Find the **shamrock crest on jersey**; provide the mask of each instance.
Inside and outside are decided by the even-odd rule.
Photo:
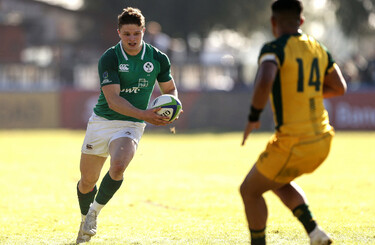
[[[144,71],[148,72],[146,73],[151,73],[153,71],[154,67],[152,63],[150,62],[146,62],[143,67]]]

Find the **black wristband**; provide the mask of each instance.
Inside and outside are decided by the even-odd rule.
[[[257,109],[252,106],[251,106],[249,115],[248,117],[248,121],[251,122],[255,122],[259,121],[260,115],[263,110],[264,109]]]

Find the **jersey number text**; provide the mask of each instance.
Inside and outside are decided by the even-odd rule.
[[[320,74],[318,60],[317,58],[314,58],[310,69],[310,74],[309,78],[308,85],[311,86],[315,87],[315,91],[319,91],[321,83],[320,78]],[[298,77],[297,92],[303,92],[304,90],[304,77],[303,60],[299,58],[296,59],[296,60],[298,64]]]

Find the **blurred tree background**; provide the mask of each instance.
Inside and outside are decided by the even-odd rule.
[[[189,55],[191,50],[188,39],[193,35],[199,38],[202,44],[198,52],[205,52],[204,47],[210,46],[209,36],[216,31],[215,38],[220,37],[224,39],[226,49],[237,49],[230,54],[235,57],[243,56],[242,60],[247,59],[244,63],[255,63],[256,55],[261,44],[272,39],[270,27],[270,7],[272,0],[259,1],[237,0],[208,0],[204,1],[198,0],[165,0],[154,2],[143,0],[112,0],[110,4],[104,0],[98,0],[94,1],[84,0],[82,11],[88,14],[94,22],[93,27],[87,35],[91,40],[95,40],[103,49],[113,45],[118,38],[116,33],[117,15],[126,7],[130,6],[140,8],[147,21],[155,21],[160,23],[163,32],[174,38],[178,38],[186,42],[186,51]],[[373,44],[375,40],[375,0],[303,0],[306,21],[301,30],[314,36],[328,47],[338,61],[343,63],[350,59],[358,59],[352,56],[371,56],[370,59],[375,59],[375,49]],[[254,70],[247,69],[251,74]],[[228,30],[224,34],[223,30]],[[353,63],[348,65],[353,67]]]
[[[180,38],[186,41],[192,33],[202,39],[206,38],[215,30],[231,30],[247,38],[255,33],[261,33],[264,37],[262,41],[270,40],[272,37],[270,29],[270,6],[272,0],[259,1],[237,0],[218,0],[210,1],[192,0],[188,1],[182,0],[163,0],[156,3],[144,0],[113,0],[110,4],[104,0],[98,0],[94,1],[84,0],[82,11],[90,15],[94,23],[88,34],[91,40],[95,40],[105,48],[113,44],[114,40],[118,39],[116,32],[117,16],[124,8],[130,6],[140,8],[148,21],[155,21],[160,23],[163,32],[174,38]],[[311,1],[303,0],[304,6],[304,14],[307,20],[301,29],[317,38],[329,47],[333,46],[333,52],[339,54],[339,59],[347,59],[353,52],[371,54],[375,51],[371,46],[375,39],[375,0],[315,0]],[[260,41],[251,44],[259,45]],[[341,49],[346,49],[344,53]]]
[[[117,16],[128,6],[140,8],[146,19],[146,29],[145,40],[168,54],[172,62],[177,78],[190,89],[204,88],[229,90],[234,88],[233,84],[251,85],[257,65],[257,57],[262,44],[273,39],[270,26],[271,4],[273,0],[254,1],[244,0],[163,0],[159,1],[143,0],[83,0],[76,9],[71,9],[59,6],[58,1],[67,3],[74,1],[62,0],[0,0],[0,24],[7,35],[1,40],[0,53],[2,47],[9,57],[14,56],[13,61],[20,61],[27,65],[36,64],[41,67],[52,67],[56,72],[55,78],[45,79],[69,86],[85,86],[90,83],[89,89],[96,84],[96,76],[88,77],[89,70],[95,71],[98,58],[108,48],[116,44],[119,40],[117,33]],[[306,19],[301,29],[324,43],[347,76],[348,81],[365,81],[375,86],[375,0],[302,0]],[[6,45],[19,46],[18,52],[9,52]],[[2,55],[0,59],[6,62],[11,61]],[[150,27],[152,23],[156,23],[154,33]],[[10,29],[15,31],[14,37],[8,34]],[[15,39],[20,40],[18,45],[14,44]],[[212,83],[208,85],[207,79],[211,79]],[[9,71],[7,77],[14,76]],[[229,86],[220,87],[223,83]],[[189,87],[193,83],[197,84]]]
[[[86,123],[74,119],[85,120],[91,115],[93,107],[97,101],[97,96],[92,97],[90,93],[97,93],[100,84],[97,72],[98,60],[105,51],[119,42],[117,31],[117,17],[127,6],[140,8],[146,19],[146,27],[145,40],[167,54],[171,61],[171,70],[180,92],[195,95],[187,98],[193,100],[201,91],[212,92],[212,103],[221,110],[221,103],[229,105],[226,100],[233,102],[240,98],[235,94],[252,90],[259,52],[263,44],[274,39],[270,26],[271,11],[270,6],[273,0],[189,0],[110,0],[0,0],[0,91],[62,91],[57,97],[65,99],[64,115],[56,115],[55,120],[60,123],[57,117],[61,117],[61,125],[68,127],[85,127]],[[313,36],[327,47],[340,67],[347,82],[350,92],[364,92],[375,91],[375,0],[303,0],[305,20],[301,30]],[[346,124],[350,117],[352,122],[364,122],[374,128],[374,100],[365,107],[352,105],[352,101],[348,102],[346,107],[339,107]],[[5,122],[12,126],[15,122],[29,122],[29,107],[32,103],[19,104],[17,99],[12,97],[4,103],[6,110],[0,110],[3,119],[10,119]],[[71,118],[76,124],[72,125],[66,118]],[[50,104],[43,101],[40,105]],[[235,92],[234,97],[228,92]]]
[[[342,28],[347,35],[353,35],[370,34],[375,35],[375,0],[333,0],[333,2],[336,6],[336,11],[337,17],[340,23]]]
[[[252,90],[259,52],[263,44],[274,39],[270,26],[271,11],[270,6],[273,0],[189,0],[110,0],[0,0],[0,92],[27,91],[57,92],[51,101],[61,101],[66,107],[54,106],[55,122],[64,127],[84,127],[93,107],[97,101],[97,93],[100,87],[99,77],[97,72],[98,60],[105,51],[119,42],[117,31],[117,17],[127,6],[140,8],[146,19],[146,27],[145,40],[167,54],[171,61],[171,70],[180,92],[193,95],[188,99],[195,100],[201,91],[212,92],[212,103],[218,108],[223,104],[228,105],[240,98],[235,94]],[[303,0],[305,20],[301,30],[313,36],[326,46],[340,67],[347,82],[350,92],[368,92],[375,89],[375,0]],[[26,101],[21,105],[16,97],[11,96],[3,104],[7,106],[0,113],[4,123],[13,127],[15,122],[31,122],[30,106],[35,105]],[[375,107],[373,100],[369,99],[370,103],[365,107],[352,105],[352,100],[339,110],[345,121],[360,122],[373,128]],[[35,122],[42,123],[42,116],[33,112]],[[49,120],[50,111],[45,111],[40,107],[41,112]],[[65,108],[62,115],[57,114],[56,108]],[[41,105],[54,105],[41,98]],[[233,96],[226,92],[235,92]],[[202,122],[206,123],[206,118],[202,118]],[[244,99],[249,94],[243,93]]]
[[[206,36],[213,28],[218,27],[232,29],[236,29],[243,32],[250,32],[258,27],[259,25],[264,26],[269,15],[269,5],[270,1],[226,0],[205,1],[199,0],[192,0],[188,1],[182,0],[167,0],[159,1],[155,4],[150,4],[150,1],[128,0],[114,0],[108,5],[108,1],[102,0],[91,1],[85,0],[83,10],[87,11],[95,16],[99,13],[103,16],[113,16],[113,22],[116,23],[116,18],[123,8],[130,6],[139,8],[145,16],[147,21],[158,21],[162,26],[164,31],[170,35],[176,37],[186,37],[193,32]],[[99,24],[103,18],[95,18]]]
[[[97,18],[100,16],[113,16],[113,23],[116,23],[116,17],[124,7],[130,6],[140,8],[148,21],[157,21],[162,25],[165,32],[173,36],[180,37],[187,37],[190,33],[195,32],[205,37],[213,28],[220,28],[235,29],[243,33],[247,33],[269,26],[269,21],[271,0],[261,1],[235,0],[230,1],[226,0],[205,1],[197,0],[183,1],[185,0],[165,0],[159,1],[155,4],[150,4],[150,1],[140,0],[113,0],[110,4],[104,0],[95,0],[97,1],[84,0],[83,10],[93,15],[93,18],[99,26],[103,18]],[[327,9],[322,9],[323,12],[334,9],[334,11],[344,32],[349,35],[356,35],[364,33],[370,33],[374,34],[375,26],[375,0],[317,0],[309,2],[318,2],[325,5]],[[308,1],[305,1],[305,13],[310,13],[309,5]]]

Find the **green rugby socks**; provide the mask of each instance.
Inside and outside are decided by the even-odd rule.
[[[264,245],[266,244],[265,235],[265,227],[264,229],[258,230],[256,230],[250,229],[251,241],[251,245]]]
[[[102,181],[100,187],[98,192],[97,190],[96,184],[93,190],[88,193],[84,194],[80,192],[78,186],[79,182],[78,181],[77,188],[77,193],[80,209],[83,216],[87,215],[88,212],[90,208],[90,206],[93,202],[93,208],[98,212],[100,212],[101,208],[112,198],[114,194],[120,187],[123,181],[123,180],[118,181],[114,180],[110,177],[109,172],[107,172]],[[98,193],[96,196],[97,191]],[[94,201],[95,198],[95,203]]]
[[[77,194],[80,208],[82,216],[87,214],[90,207],[90,205],[94,200],[95,196],[97,192],[97,187],[95,186],[93,190],[91,192],[84,194],[80,192],[78,186],[79,182],[78,181],[77,188]]]
[[[310,211],[307,205],[306,204],[302,204],[298,206],[293,210],[294,217],[295,215],[300,221],[303,225],[308,234],[314,230],[317,225],[316,221],[314,220]]]
[[[95,201],[99,204],[104,205],[112,198],[114,194],[120,187],[123,181],[124,180],[118,180],[120,181],[113,180],[110,176],[108,171],[107,173],[104,177],[101,183],[98,194],[95,199]]]

